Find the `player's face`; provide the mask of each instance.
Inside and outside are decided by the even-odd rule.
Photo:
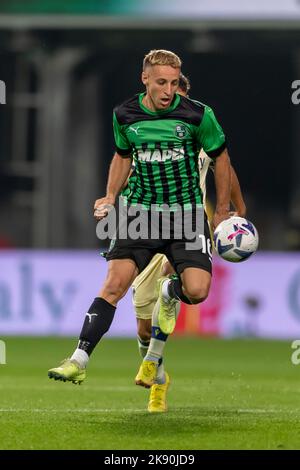
[[[151,110],[160,110],[167,109],[171,104],[178,87],[180,71],[180,69],[165,65],[155,65],[147,67],[145,71],[142,74],[142,81],[146,88],[147,94],[146,92],[145,103]]]

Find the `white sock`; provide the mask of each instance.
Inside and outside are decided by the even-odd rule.
[[[163,283],[162,286],[162,296],[164,301],[167,302],[171,299],[171,298],[168,291],[168,287],[170,280],[168,277]]]
[[[163,357],[163,353],[166,342],[168,336],[161,332],[159,326],[158,315],[160,304],[159,298],[154,308],[152,316],[152,327],[157,334],[153,336],[153,329],[152,331],[152,335],[147,353],[145,357],[146,360],[150,360],[156,362],[158,362],[161,357]],[[180,308],[180,302],[178,301],[176,312],[176,322],[179,312]]]
[[[158,366],[157,373],[155,383],[160,384],[164,384],[166,380],[165,375],[164,367],[163,362]]]
[[[158,325],[158,315],[160,303],[160,300],[158,299],[155,305],[152,316],[152,334],[148,350],[145,359],[148,360],[153,361],[158,363],[159,359],[162,357],[166,339],[167,339],[168,335],[163,334],[160,329]],[[153,334],[153,329],[156,334],[157,331],[157,335]]]
[[[73,360],[74,360],[78,363],[81,368],[85,368],[86,367],[89,360],[89,356],[84,350],[77,348],[76,349],[70,359]]]

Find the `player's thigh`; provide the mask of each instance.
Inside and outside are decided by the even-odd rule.
[[[115,296],[119,299],[125,294],[135,278],[138,272],[138,269],[134,261],[130,259],[115,259],[108,262],[108,272],[102,289],[99,293],[100,297],[106,298],[107,295],[111,296]]]
[[[107,261],[116,260],[126,260],[131,259],[136,265],[140,273],[145,269],[153,257],[159,250],[157,249],[161,243],[159,240],[146,239],[142,238],[133,238],[130,236],[131,230],[131,225],[135,220],[134,216],[127,215],[127,217],[123,218],[116,232],[115,237],[111,242],[111,244],[106,256]],[[128,235],[124,238],[123,230]]]
[[[161,276],[162,268],[166,260],[165,256],[160,254],[156,254],[149,263],[147,267],[138,275],[132,285],[133,291],[133,303],[135,308],[137,308],[145,306],[145,312],[147,309],[147,318],[151,318],[151,309],[154,301],[154,305],[157,299],[157,281]]]
[[[165,252],[169,260],[179,276],[188,268],[196,268],[200,271],[205,271],[211,275],[212,267],[211,262],[212,258],[210,233],[208,224],[205,217],[204,224],[204,232],[191,241],[184,239],[173,239],[167,246]],[[209,276],[203,274],[202,278],[209,278]]]
[[[152,314],[157,301],[157,298],[153,298],[153,300],[152,300],[146,304],[142,305],[136,305],[134,302],[134,306],[136,317],[139,320],[147,320],[147,321],[152,319]]]

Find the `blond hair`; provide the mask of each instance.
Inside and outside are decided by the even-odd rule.
[[[179,80],[178,88],[180,88],[183,92],[187,94],[189,91],[191,87],[189,79],[182,73],[180,73]]]
[[[151,50],[144,58],[143,65],[143,69],[144,71],[147,66],[162,65],[166,65],[170,66],[174,68],[181,68],[182,63],[180,58],[174,53],[170,51],[164,50]]]

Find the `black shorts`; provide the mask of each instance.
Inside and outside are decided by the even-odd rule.
[[[171,237],[168,239],[161,238],[157,239],[143,238],[133,239],[129,237],[123,239],[119,237],[120,228],[117,229],[116,236],[112,240],[106,256],[107,261],[118,259],[132,259],[137,266],[140,272],[142,272],[156,253],[164,254],[168,259],[177,273],[181,274],[186,268],[190,267],[199,268],[211,273],[212,243],[206,214],[204,212],[204,217],[202,233],[197,233],[195,239],[187,239],[183,236],[181,239]],[[198,244],[191,245],[196,239]],[[132,221],[129,216],[128,224]]]

